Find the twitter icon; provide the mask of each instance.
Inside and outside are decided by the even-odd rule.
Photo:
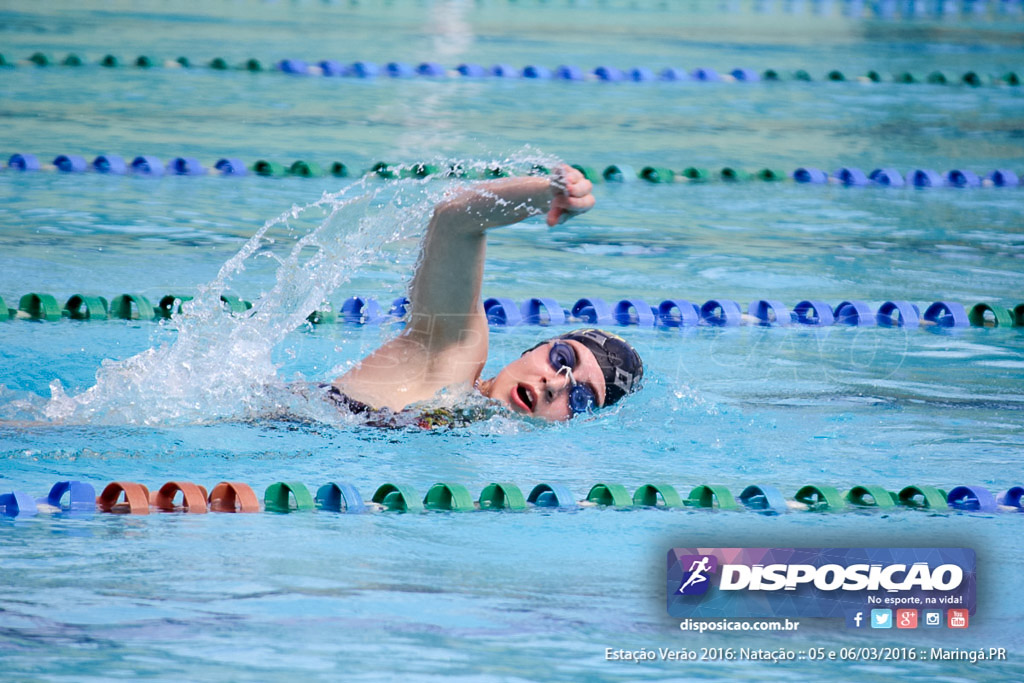
[[[878,629],[888,629],[892,628],[892,609],[871,609],[871,627]]]

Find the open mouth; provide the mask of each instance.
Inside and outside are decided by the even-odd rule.
[[[535,401],[534,395],[528,386],[524,384],[518,384],[513,390],[511,394],[511,401],[514,407],[520,408],[523,412],[532,413]]]

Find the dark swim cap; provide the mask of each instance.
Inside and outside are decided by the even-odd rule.
[[[587,328],[561,335],[558,339],[568,339],[581,343],[593,353],[604,376],[606,388],[604,406],[613,404],[626,395],[638,389],[643,375],[643,364],[639,355],[633,347],[621,337],[596,328]]]

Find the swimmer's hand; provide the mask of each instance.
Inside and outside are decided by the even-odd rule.
[[[547,225],[553,226],[563,223],[570,218],[589,210],[595,205],[595,199],[592,193],[592,183],[584,177],[580,171],[567,165],[563,165],[555,171],[551,185],[554,196],[547,214]]]

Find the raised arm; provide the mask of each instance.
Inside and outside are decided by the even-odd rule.
[[[524,177],[504,179],[459,188],[435,207],[422,247],[420,258],[410,289],[411,312],[405,331],[363,360],[362,364],[334,382],[353,398],[377,407],[387,406],[396,409],[433,395],[440,388],[462,382],[472,383],[478,376],[487,358],[488,331],[480,297],[485,257],[485,230],[511,224],[546,212],[548,225],[555,225],[594,206],[590,183],[577,170],[565,166],[552,177]]]

